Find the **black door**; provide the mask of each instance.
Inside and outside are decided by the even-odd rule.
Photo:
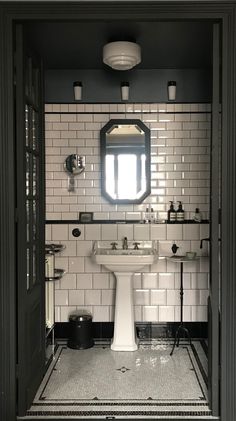
[[[221,212],[221,119],[221,82],[220,59],[221,55],[220,42],[221,33],[219,24],[213,24],[213,67],[212,78],[213,82],[212,105],[212,129],[211,152],[211,183],[210,218],[210,282],[208,306],[209,347],[208,350],[208,375],[209,383],[208,387],[209,395],[209,400],[213,415],[216,416],[219,414],[220,402],[219,388],[220,368],[219,364],[220,358],[219,348],[220,338],[220,294],[221,272],[221,220],[220,216]]]
[[[42,77],[42,65],[39,59],[29,51],[24,40],[23,29],[21,25],[17,25],[15,29],[15,102],[16,124],[15,134],[16,144],[17,191],[16,195],[17,207],[16,223],[17,241],[17,274],[18,340],[18,359],[17,363],[18,379],[18,415],[24,415],[31,403],[44,373],[45,359],[45,343],[44,260],[44,160],[43,112]]]

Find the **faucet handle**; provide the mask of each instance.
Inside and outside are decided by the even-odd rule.
[[[109,244],[112,246],[112,250],[116,250],[118,248],[116,246],[119,244],[117,242],[113,242]]]
[[[138,246],[141,244],[138,242],[134,242],[133,245],[134,245],[134,249],[137,250],[140,248]]]

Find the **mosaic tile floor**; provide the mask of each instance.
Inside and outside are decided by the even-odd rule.
[[[138,351],[132,352],[111,352],[108,342],[98,343],[92,348],[85,350],[72,350],[63,345],[59,345],[54,359],[49,367],[28,414],[31,418],[42,415],[64,417],[76,416],[76,419],[86,419],[99,417],[134,418],[157,418],[162,416],[187,417],[193,415],[207,418],[212,415],[208,407],[207,392],[207,358],[200,341],[193,341],[192,346],[182,342],[171,358],[170,353],[172,342],[165,340],[153,340],[148,342],[144,341],[140,343]]]

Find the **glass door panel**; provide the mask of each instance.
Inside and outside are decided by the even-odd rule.
[[[16,25],[15,49],[16,83],[15,87],[16,117],[16,145],[17,157],[16,161],[17,169],[17,208],[18,212],[17,229],[17,255],[18,259],[17,266],[17,294],[18,312],[17,316],[18,324],[18,333],[17,356],[19,369],[18,384],[18,416],[24,416],[32,401],[44,373],[45,367],[45,278],[44,273],[45,263],[44,250],[45,246],[44,229],[45,214],[44,209],[44,149],[43,126],[43,106],[42,63],[40,58],[33,53],[26,38],[25,40],[22,25]],[[21,340],[26,337],[27,341]]]
[[[32,286],[36,283],[37,275],[37,252],[36,245],[33,245],[32,254]]]
[[[30,251],[28,247],[27,249],[27,291],[29,290],[30,286]]]

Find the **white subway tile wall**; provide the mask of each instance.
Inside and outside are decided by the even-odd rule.
[[[159,260],[142,273],[135,273],[133,281],[135,316],[135,321],[146,322],[164,322],[179,321],[180,315],[180,265],[167,260],[166,257],[172,254],[171,247],[176,237],[181,238],[175,242],[180,247],[177,252],[181,254],[187,251],[195,250],[199,257],[199,261],[184,263],[184,321],[207,321],[207,304],[209,276],[209,260],[204,249],[200,249],[200,239],[203,232],[207,238],[208,234],[208,224],[180,224],[171,226],[173,240],[167,238],[169,225],[157,224],[146,224],[145,229],[145,239],[159,239]],[[101,266],[96,264],[91,257],[92,251],[92,233],[99,240],[117,240],[126,234],[131,241],[135,239],[140,227],[139,224],[116,225],[107,223],[90,225],[58,224],[46,224],[47,242],[58,242],[67,246],[60,254],[56,255],[56,267],[65,269],[66,273],[63,278],[55,283],[55,313],[57,321],[66,322],[71,312],[77,309],[88,309],[93,315],[93,321],[114,321],[115,291],[115,280],[114,275]],[[81,237],[72,237],[72,230],[76,227],[81,230]],[[189,237],[189,233],[193,233],[194,240],[184,239]],[[159,233],[161,238],[157,238]]]
[[[211,109],[209,104],[45,104],[46,139],[46,202],[47,220],[77,220],[80,212],[94,212],[94,220],[114,220],[118,219],[135,220],[141,220],[148,204],[152,205],[158,219],[166,219],[170,200],[174,201],[177,208],[177,201],[182,200],[186,219],[192,219],[196,207],[200,208],[203,218],[208,220],[209,208],[210,143]],[[120,205],[110,204],[101,196],[100,185],[100,129],[112,118],[133,118],[140,119],[151,129],[151,194],[139,205]],[[63,164],[67,156],[76,153],[85,157],[85,171],[75,178],[75,192],[68,192],[68,177],[64,170]],[[139,227],[136,233],[145,239],[145,227]],[[112,233],[107,233],[104,227],[104,237]],[[93,240],[93,227],[91,234]]]
[[[77,220],[80,212],[93,212],[95,220],[142,220],[148,203],[152,206],[158,219],[166,219],[170,200],[174,201],[177,208],[177,201],[182,200],[186,219],[192,219],[196,207],[200,208],[203,219],[209,218],[210,143],[211,107],[206,104],[46,104],[45,109],[46,137],[46,220]],[[119,240],[126,236],[131,240],[159,240],[159,260],[141,273],[134,274],[135,321],[163,322],[179,321],[180,315],[179,285],[180,286],[179,264],[168,261],[165,257],[170,255],[173,241],[179,246],[178,254],[183,254],[191,250],[202,256],[198,262],[187,263],[184,268],[184,321],[206,321],[209,274],[208,243],[205,241],[200,251],[200,239],[208,237],[208,224],[169,225],[161,224],[143,225],[130,223],[124,224],[104,224],[80,225],[81,236],[77,238],[72,235],[72,230],[79,226],[65,223],[61,225],[46,224],[46,241],[64,243],[66,248],[56,259],[56,266],[65,270],[66,274],[60,281],[56,282],[55,301],[55,313],[56,321],[67,322],[70,313],[77,309],[86,309],[92,312],[94,321],[114,321],[115,287],[114,275],[92,261],[90,256],[93,240]],[[131,118],[140,119],[151,129],[151,193],[140,205],[116,205],[108,203],[100,194],[100,130],[111,118]],[[68,192],[68,177],[64,170],[63,165],[67,155],[77,153],[85,157],[85,171],[75,178],[75,192]]]

